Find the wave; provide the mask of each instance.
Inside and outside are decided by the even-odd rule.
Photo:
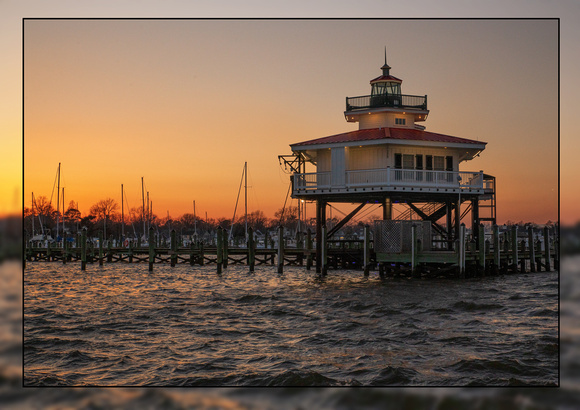
[[[505,308],[503,305],[494,303],[478,303],[470,301],[460,301],[453,304],[452,307],[453,309],[461,311],[466,311],[470,312],[475,311],[488,311],[497,310]]]
[[[415,379],[419,376],[419,372],[412,369],[401,367],[393,367],[389,366],[381,370],[379,374],[371,380],[370,385],[375,386],[387,386],[408,385],[412,384]]]

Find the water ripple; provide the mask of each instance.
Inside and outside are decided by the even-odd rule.
[[[229,266],[219,278],[214,267],[158,266],[149,274],[146,265],[132,264],[91,265],[84,274],[73,264],[55,266],[49,263],[29,263],[24,278],[24,381],[27,386],[47,385],[236,386],[481,385],[552,385],[558,383],[558,274],[512,275],[474,280],[382,280],[374,273],[367,279],[358,271],[337,271],[322,279],[302,268],[287,268],[282,276],[269,267],[259,267],[250,275],[245,266]]]

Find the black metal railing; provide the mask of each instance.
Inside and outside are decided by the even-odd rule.
[[[350,111],[373,108],[385,107],[389,107],[405,109],[412,109],[427,110],[427,96],[402,95],[402,94],[395,95],[391,94],[383,94],[381,95],[372,95],[353,97],[346,97],[346,111]]]

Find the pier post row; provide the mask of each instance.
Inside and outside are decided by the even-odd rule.
[[[430,114],[426,95],[402,94],[402,80],[392,75],[385,51],[385,59],[381,75],[370,80],[370,94],[346,98],[344,117],[348,123],[358,123],[358,130],[294,143],[290,145],[292,154],[278,156],[291,170],[292,198],[316,202],[316,244],[323,243],[322,233],[326,218],[326,206],[331,203],[350,203],[360,205],[338,225],[342,226],[367,204],[382,204],[382,220],[376,221],[373,228],[374,246],[377,262],[410,263],[432,262],[457,262],[458,243],[461,222],[469,215],[473,237],[479,238],[480,222],[496,223],[495,177],[478,170],[469,170],[469,161],[480,155],[486,146],[486,142],[428,131],[424,124]],[[415,252],[417,244],[410,244],[414,224],[417,238],[421,245],[421,252]],[[321,270],[321,249],[316,249],[317,272]],[[393,204],[402,204],[403,211],[395,217],[393,210]],[[327,235],[331,235],[337,230],[330,230]]]
[[[229,247],[227,232],[221,226],[212,242],[197,241],[184,248],[175,231],[171,231],[171,245],[156,242],[153,225],[149,229],[149,235],[137,238],[137,243],[114,242],[112,235],[107,241],[102,230],[92,239],[84,229],[74,246],[54,246],[50,240],[26,236],[25,261],[81,261],[81,270],[86,270],[86,263],[147,262],[151,272],[155,263],[169,262],[173,267],[180,263],[197,264],[216,263],[218,274],[231,265],[247,263],[253,272],[255,264],[278,264],[278,273],[283,273],[284,265],[302,266],[305,257],[307,271],[315,264],[317,273],[324,275],[329,268],[363,268],[365,275],[378,266],[379,276],[402,275],[415,277],[448,275],[462,277],[525,271],[540,272],[559,267],[558,227],[544,227],[542,231],[533,226],[498,227],[496,221],[496,177],[470,167],[470,162],[485,150],[486,142],[428,131],[424,125],[429,114],[426,95],[402,94],[402,80],[392,75],[386,58],[380,75],[370,81],[370,94],[346,98],[344,117],[347,122],[359,124],[356,130],[290,144],[291,154],[278,157],[291,172],[291,197],[316,205],[316,232],[296,233],[296,245],[285,246],[284,227],[279,227],[277,247],[265,232],[264,247],[258,247],[250,228],[246,248]],[[347,223],[371,204],[382,207],[380,218],[364,229],[364,237],[352,240],[332,240]],[[352,204],[352,211],[333,226],[326,226],[328,206],[334,203]]]

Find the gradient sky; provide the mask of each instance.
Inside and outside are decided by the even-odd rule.
[[[444,20],[235,21],[195,20],[183,21],[27,20],[24,32],[25,125],[24,144],[25,205],[29,206],[31,190],[38,196],[51,194],[58,162],[62,163],[66,199],[78,201],[82,212],[107,195],[120,201],[120,184],[124,183],[130,207],[140,205],[140,179],[143,175],[157,215],[175,217],[192,210],[192,200],[196,200],[198,214],[207,211],[209,217],[232,216],[244,160],[249,162],[250,210],[262,209],[269,217],[284,204],[289,178],[279,167],[277,155],[291,153],[288,144],[356,129],[357,125],[344,122],[344,97],[369,94],[369,80],[380,74],[385,44],[393,75],[403,79],[403,93],[430,96],[427,130],[489,142],[487,148],[477,160],[462,164],[462,170],[482,170],[498,177],[498,222],[525,220],[541,223],[558,218],[558,28],[556,20]],[[574,172],[573,152],[578,152],[578,142],[572,140],[571,124],[565,121],[577,80],[570,75],[578,57],[564,53],[577,29],[571,29],[562,15],[561,66],[562,222],[572,223],[579,219],[575,209],[578,193],[570,173]],[[138,16],[274,16],[330,16],[316,9],[296,14],[289,8],[275,14],[251,8],[238,13],[184,9],[183,13],[159,12],[150,1]],[[129,11],[103,8],[74,8],[77,3],[60,2],[70,4],[74,10],[12,10],[11,16],[136,16]],[[538,3],[534,15],[552,17],[579,11],[571,2],[552,12]],[[20,128],[12,107],[2,124],[7,135],[17,134]],[[0,211],[9,209],[19,185],[12,183],[9,196],[4,193]],[[341,2],[335,15],[349,15]],[[5,68],[18,75],[18,62]],[[399,15],[416,15],[408,9],[400,8]],[[566,78],[573,80],[572,87],[563,86]],[[183,3],[169,2],[171,11]],[[388,9],[377,2],[363,2],[381,8]],[[481,15],[481,9],[461,16]],[[505,13],[517,15],[508,5]],[[453,17],[460,9],[442,15]]]

